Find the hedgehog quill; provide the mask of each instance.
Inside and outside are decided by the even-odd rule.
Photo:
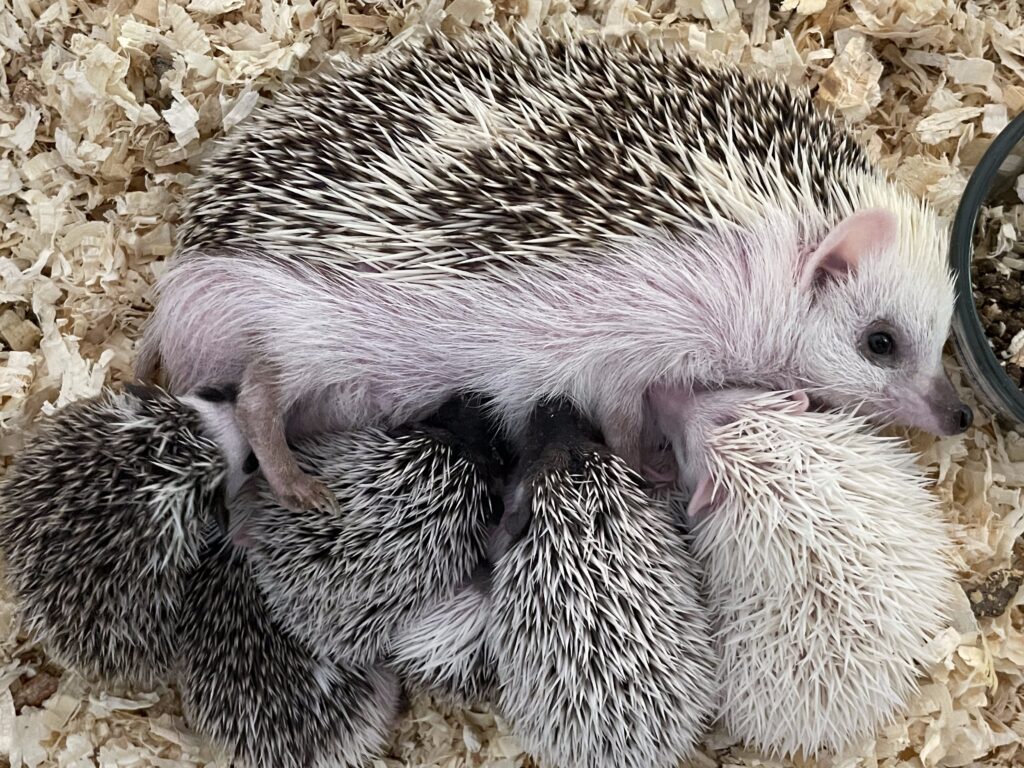
[[[400,689],[394,676],[382,670],[343,665],[318,654],[285,631],[271,616],[243,552],[213,530],[209,530],[200,566],[189,576],[189,599],[182,612],[178,669],[184,713],[191,724],[229,754],[234,764],[248,768],[321,768],[362,765],[382,750],[400,712]]]
[[[415,690],[439,697],[459,706],[477,706],[492,700],[497,690],[496,663],[487,638],[491,616],[490,567],[482,567],[454,596],[427,606],[397,631],[392,639],[392,653],[387,663],[399,676],[405,685]]]
[[[158,303],[144,335],[137,373],[146,380],[161,371],[174,393],[209,384],[237,383],[239,427],[279,500],[291,509],[336,505],[324,483],[300,469],[287,441],[305,433],[414,421],[458,390],[484,393],[510,436],[519,439],[534,405],[544,397],[568,396],[601,427],[612,449],[639,470],[650,434],[642,401],[649,386],[803,388],[827,406],[857,405],[872,416],[951,435],[969,427],[972,417],[942,370],[941,355],[953,308],[945,222],[874,168],[848,132],[815,111],[809,96],[726,69],[709,69],[676,50],[585,42],[547,45],[522,33],[516,41],[480,34],[339,66],[338,71],[290,88],[221,143],[187,197],[177,254],[158,282]]]
[[[156,388],[132,386],[68,405],[47,421],[0,484],[0,549],[27,628],[64,663],[87,674],[146,685],[168,674],[178,639],[175,626],[186,601],[186,581],[199,564],[203,527],[214,521],[233,544],[249,551],[245,573],[267,591],[267,608],[275,622],[320,653],[345,662],[375,663],[388,655],[393,629],[422,610],[450,600],[486,557],[488,532],[498,511],[506,449],[477,397],[457,396],[421,422],[388,431],[372,428],[345,434],[311,437],[295,445],[305,468],[328,481],[346,503],[345,516],[285,513],[274,503],[235,424],[235,390],[204,388],[178,398]]]
[[[203,525],[210,515],[224,509],[224,487],[238,481],[231,468],[232,450],[216,441],[223,406],[195,395],[178,399],[156,389],[132,388],[120,393],[108,390],[95,398],[73,403],[47,419],[0,484],[0,549],[28,631],[39,641],[44,642],[58,660],[86,674],[138,685],[152,684],[168,672],[177,642],[175,628],[188,573],[196,567]]]
[[[357,432],[307,438],[297,445],[302,464],[324,479],[342,503],[342,516],[312,510],[292,513],[278,505],[263,478],[256,478],[242,506],[246,517],[236,528],[247,542],[254,575],[278,621],[317,652],[348,663],[375,664],[389,656],[394,632],[427,608],[451,599],[485,559],[488,529],[498,512],[504,451],[478,397],[456,397],[421,423],[385,432],[371,427]]]

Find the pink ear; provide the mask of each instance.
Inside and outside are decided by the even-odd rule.
[[[715,503],[715,491],[713,482],[707,474],[699,480],[687,505],[687,516],[691,523],[696,523],[710,512]]]
[[[810,406],[809,396],[804,390],[795,390],[788,395],[793,405],[786,411],[793,413],[804,413],[808,411]]]
[[[844,275],[855,272],[861,258],[882,251],[896,242],[898,223],[896,217],[888,210],[876,208],[851,215],[837,225],[803,264],[800,279],[800,288],[805,289],[818,283],[823,277]]]

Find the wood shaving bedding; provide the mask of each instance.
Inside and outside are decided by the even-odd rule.
[[[238,123],[282,82],[311,72],[333,55],[361,55],[421,40],[427,24],[454,35],[473,27],[517,21],[548,32],[667,38],[698,54],[815,87],[821,105],[834,108],[855,126],[875,160],[948,216],[953,214],[971,169],[995,135],[1024,105],[1024,24],[1019,3],[941,0],[783,0],[774,11],[767,0],[380,0],[14,0],[0,4],[0,371],[0,459],[5,465],[21,446],[20,432],[38,416],[130,375],[135,340],[150,305],[149,289],[172,248],[177,201],[208,138]],[[0,766],[221,766],[222,762],[184,725],[173,689],[116,693],[61,670],[20,634],[10,601],[0,593]],[[822,765],[906,767],[1024,765],[1024,589],[1018,588],[1000,615],[976,618],[966,593],[952,627],[930,643],[931,662],[910,713],[845,755]],[[1024,441],[980,413],[966,438],[912,437],[936,479],[958,542],[963,579],[974,591],[989,583],[1006,586],[1024,558]],[[530,766],[503,721],[488,711],[447,710],[419,699],[397,733],[389,754],[372,766]],[[714,732],[693,766],[811,766],[813,761],[778,762],[736,747]]]

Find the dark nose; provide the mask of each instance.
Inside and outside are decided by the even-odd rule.
[[[965,404],[961,404],[956,410],[954,414],[954,418],[958,426],[958,433],[964,433],[973,423],[973,412],[971,408]]]

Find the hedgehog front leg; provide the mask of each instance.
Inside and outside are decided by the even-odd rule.
[[[642,447],[644,422],[643,399],[632,393],[617,392],[613,395],[607,396],[595,415],[608,448],[637,472],[642,469],[643,459]],[[618,390],[618,381],[613,386]]]
[[[338,512],[337,499],[322,481],[304,472],[299,465],[287,441],[283,411],[271,371],[264,363],[253,363],[247,367],[239,392],[236,409],[239,428],[248,442],[271,489],[281,504],[292,511],[317,509],[328,512]]]

